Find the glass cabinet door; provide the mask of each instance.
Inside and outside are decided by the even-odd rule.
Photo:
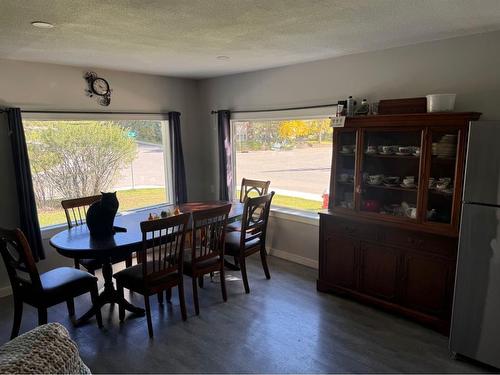
[[[407,131],[393,130],[366,130],[363,134],[363,154],[360,173],[360,212],[373,213],[395,217],[405,220],[417,220],[419,213],[417,209],[417,205],[420,169],[420,158],[422,139],[422,129]]]
[[[456,175],[455,177],[457,158],[457,149],[459,138],[459,130],[455,129],[449,130],[431,130],[431,152],[427,195],[425,205],[426,209],[425,220],[429,222],[451,224],[452,220],[453,200]]]
[[[333,200],[335,208],[338,207],[352,210],[355,208],[354,201],[354,187],[356,156],[356,136],[357,132],[353,130],[338,130],[337,142],[335,155],[336,159],[335,164],[335,187]]]

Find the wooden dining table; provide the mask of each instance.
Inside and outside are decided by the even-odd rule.
[[[142,233],[140,227],[140,222],[148,220],[150,213],[155,213],[159,215],[161,211],[173,210],[175,205],[164,205],[115,216],[114,226],[126,228],[126,232],[118,232],[111,236],[104,238],[95,238],[91,236],[87,226],[83,225],[76,226],[58,233],[50,239],[50,244],[63,256],[75,259],[95,259],[102,263],[102,273],[104,281],[104,286],[97,301],[76,323],[77,325],[87,321],[104,305],[108,303],[115,303],[122,306],[127,310],[138,315],[144,315],[144,309],[135,306],[121,296],[114,287],[113,280],[112,258],[123,256],[141,249],[142,243]],[[243,204],[238,201],[233,202],[219,201],[209,201],[205,202],[191,202],[179,205],[180,211],[184,213],[213,208],[232,203],[232,207],[228,218],[229,222],[238,220],[243,213]]]

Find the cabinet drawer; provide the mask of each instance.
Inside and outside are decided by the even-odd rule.
[[[326,224],[325,229],[330,233],[343,236],[349,236],[357,239],[374,240],[378,240],[377,231],[375,226],[342,219],[340,220],[333,219],[328,221],[324,224]]]
[[[381,241],[394,246],[398,246],[441,255],[443,256],[452,258],[456,256],[457,246],[457,239],[453,238],[438,236],[420,232],[420,233],[389,228],[386,229],[380,228],[380,232],[378,239]]]

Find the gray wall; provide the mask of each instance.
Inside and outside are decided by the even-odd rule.
[[[422,96],[431,93],[457,93],[456,111],[478,111],[483,113],[483,119],[498,119],[500,110],[500,32],[489,33],[354,55],[273,69],[204,80],[200,83],[201,113],[205,115],[204,123],[211,124],[212,143],[216,138],[215,126],[209,112],[213,109],[229,109],[233,110],[273,108],[331,103],[351,95],[357,98],[367,98],[371,101],[386,98],[398,98]],[[275,217],[271,223],[270,247],[282,254],[286,252],[294,259],[307,258],[317,262],[318,226],[285,221]],[[211,163],[213,168],[205,180],[217,184],[217,163]],[[216,150],[212,147],[212,159],[216,160]]]
[[[190,199],[205,199],[210,190],[198,176],[202,175],[209,162],[201,151],[205,144],[199,136],[199,109],[198,82],[194,80],[172,78],[97,69],[96,72],[108,80],[113,90],[111,104],[108,108],[99,106],[93,98],[88,98],[84,92],[86,84],[82,76],[87,69],[49,64],[30,63],[6,60],[0,60],[0,107],[16,106],[26,110],[31,109],[93,111],[119,111],[166,112],[172,110],[181,112],[181,119],[183,142]],[[0,170],[2,174],[0,181],[0,227],[15,227],[18,221],[12,160],[5,115],[0,115]],[[41,270],[69,262],[48,247],[46,261],[40,263]],[[0,261],[0,295],[9,282]]]

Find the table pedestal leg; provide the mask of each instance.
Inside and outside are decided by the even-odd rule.
[[[127,310],[138,315],[144,315],[144,309],[137,307],[128,302],[125,298],[121,297],[115,288],[112,279],[113,273],[111,259],[106,259],[103,265],[102,270],[104,281],[104,288],[99,296],[96,304],[76,321],[76,325],[83,324],[96,314],[96,309],[99,309],[107,303],[116,303],[122,306]]]

